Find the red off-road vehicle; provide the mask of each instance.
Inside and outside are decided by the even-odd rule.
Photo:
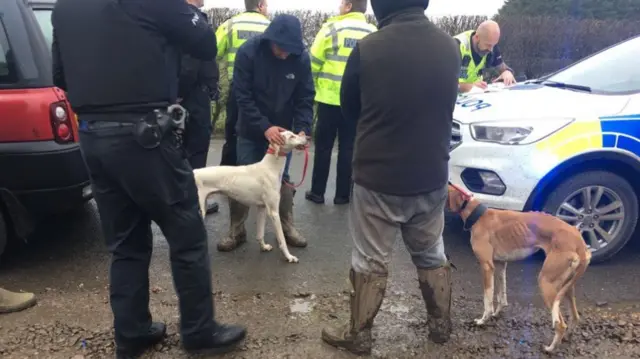
[[[0,254],[2,253],[9,238],[26,238],[40,218],[47,215],[64,213],[81,206],[92,197],[88,173],[84,164],[78,143],[77,122],[63,91],[55,87],[52,80],[50,45],[51,32],[50,15],[54,2],[41,0],[33,3],[22,0],[1,0],[0,5]]]

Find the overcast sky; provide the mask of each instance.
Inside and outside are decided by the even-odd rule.
[[[455,15],[494,15],[503,4],[505,0],[431,0],[426,14],[430,16]],[[316,9],[326,11],[336,11],[341,0],[269,0],[269,6],[271,10],[294,9]],[[229,7],[240,8],[244,7],[244,0],[205,0],[205,7]],[[321,3],[325,5],[305,5],[312,3]]]

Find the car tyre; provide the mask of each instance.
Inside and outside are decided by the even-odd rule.
[[[632,186],[623,178],[613,173],[605,171],[590,171],[577,174],[569,178],[557,186],[547,197],[543,211],[558,216],[568,222],[586,230],[583,235],[587,244],[590,244],[590,231],[599,235],[598,228],[604,228],[599,224],[616,223],[612,221],[598,221],[594,224],[598,216],[594,214],[599,212],[602,217],[614,218],[611,216],[622,217],[622,222],[617,222],[618,227],[614,231],[614,237],[604,246],[592,251],[592,263],[600,263],[609,260],[625,246],[634,234],[638,220],[638,198]],[[584,198],[587,191],[592,202],[591,207],[605,209],[607,201],[605,197],[614,198],[609,202],[609,206],[616,202],[622,202],[622,207],[609,214],[593,210],[589,218],[583,213],[584,221],[573,221],[567,219],[574,216],[571,212],[579,207],[570,208],[566,206],[565,202],[577,196]],[[599,191],[601,200],[594,206],[593,202],[597,201]],[[578,210],[584,210],[588,206],[583,206]],[[588,230],[595,225],[596,230]],[[565,212],[565,208],[571,209]]]

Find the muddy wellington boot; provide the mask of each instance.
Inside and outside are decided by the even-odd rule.
[[[228,235],[220,240],[217,245],[218,251],[225,252],[233,251],[235,249],[246,242],[246,231],[244,224],[248,216],[249,208],[241,203],[231,198],[228,197],[230,218],[230,229]]]
[[[37,304],[36,296],[32,293],[19,293],[11,292],[0,287],[0,314],[18,312],[29,308]]]
[[[350,299],[351,313],[350,321],[341,327],[337,328],[325,328],[322,332],[322,337],[323,341],[330,345],[347,350],[357,355],[366,355],[371,353],[373,344],[372,333],[372,328],[374,319],[378,312],[382,303],[385,293],[387,282],[387,276],[375,274],[364,274],[356,272],[352,269],[350,271],[350,278],[353,289]]]
[[[283,229],[283,231],[287,244],[294,247],[307,247],[307,241],[299,232],[295,227],[293,223],[293,200],[296,190],[284,184],[281,185],[281,196],[279,208],[280,219]]]
[[[428,315],[429,338],[435,343],[442,344],[448,341],[450,337],[452,329],[451,314],[450,316],[452,291],[451,266],[448,264],[440,268],[428,270],[426,269],[418,269],[418,275],[419,283],[423,298],[425,302]]]

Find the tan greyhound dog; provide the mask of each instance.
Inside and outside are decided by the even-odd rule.
[[[523,212],[489,209],[465,191],[457,186],[450,184],[448,192],[448,207],[451,212],[459,213],[464,221],[464,228],[471,231],[471,241],[472,249],[478,260],[482,270],[484,286],[484,312],[482,318],[474,320],[477,325],[482,326],[491,316],[495,317],[508,304],[506,292],[506,272],[507,262],[522,260],[541,249],[545,252],[546,258],[538,277],[538,282],[545,304],[551,311],[552,321],[555,333],[552,343],[544,348],[546,352],[552,352],[562,340],[564,336],[572,331],[579,324],[579,314],[576,307],[575,290],[576,281],[584,274],[591,260],[591,253],[578,230],[565,222],[549,214],[538,212]],[[560,310],[560,304],[566,297],[571,310],[571,318],[567,327]],[[494,273],[498,271],[497,306],[494,311]]]

